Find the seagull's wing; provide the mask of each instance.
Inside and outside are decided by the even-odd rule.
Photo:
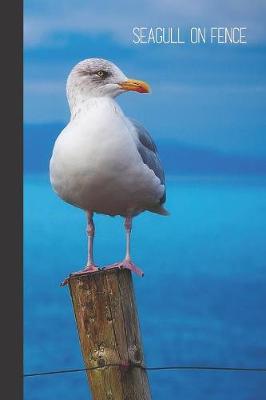
[[[160,160],[158,156],[156,144],[154,142],[151,136],[145,128],[141,124],[131,118],[130,121],[133,125],[135,129],[137,136],[137,148],[140,155],[143,161],[154,173],[160,180],[162,185],[165,187],[165,176],[163,168]],[[164,194],[160,200],[160,204],[163,204],[166,200],[166,189],[164,189]]]

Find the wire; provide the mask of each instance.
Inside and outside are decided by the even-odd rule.
[[[233,367],[226,367],[204,366],[171,366],[149,367],[144,367],[140,365],[131,364],[129,367],[135,367],[140,368],[147,371],[180,370],[193,370],[197,371],[201,370],[206,371],[221,371],[242,372],[266,372],[266,368],[255,368]],[[73,369],[52,371],[38,372],[31,373],[22,375],[24,378],[31,377],[50,375],[60,374],[81,372],[95,370],[104,368],[109,367],[115,367],[128,368],[123,365],[119,364],[108,364],[104,366],[99,366],[88,368]]]

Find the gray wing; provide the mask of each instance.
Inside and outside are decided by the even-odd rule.
[[[134,125],[137,135],[138,139],[137,146],[138,151],[143,161],[155,174],[160,180],[161,184],[165,186],[165,176],[163,168],[160,160],[158,156],[157,149],[156,145],[148,132],[141,124],[134,120],[130,119],[131,123]],[[166,190],[164,190],[164,194],[160,200],[160,204],[163,204],[166,200]]]

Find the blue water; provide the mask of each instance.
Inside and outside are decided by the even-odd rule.
[[[134,281],[146,360],[146,365],[201,365],[255,367],[266,367],[266,181],[262,179],[197,179],[187,178],[179,179],[169,178],[167,207],[172,215],[166,218],[147,213],[139,216],[134,221],[132,254],[135,261],[146,273],[143,279],[134,277]],[[71,272],[83,266],[86,256],[85,216],[81,211],[64,203],[53,194],[46,177],[37,175],[25,177],[24,202],[25,229],[24,236],[24,315],[25,325],[24,332],[25,372],[67,369],[83,367],[82,359],[68,289],[59,287],[59,283]],[[154,400],[204,400],[266,400],[266,373],[177,371],[165,372],[149,372],[149,377]],[[25,400],[90,399],[85,374],[81,373],[30,378],[25,379]],[[124,232],[121,218],[95,216],[96,235],[95,251],[97,264],[103,265],[121,259],[124,253]]]

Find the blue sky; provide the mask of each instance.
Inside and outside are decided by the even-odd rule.
[[[42,123],[67,122],[69,115],[65,94],[65,82],[68,74],[73,65],[82,59],[96,56],[109,59],[116,63],[128,76],[146,80],[152,86],[152,94],[147,96],[131,93],[119,97],[118,101],[128,115],[140,120],[150,131],[155,138],[174,138],[183,143],[207,147],[229,152],[260,157],[266,157],[266,38],[266,4],[263,0],[247,1],[213,1],[209,0],[176,1],[172,0],[160,1],[135,1],[129,4],[119,0],[110,2],[104,1],[93,2],[77,0],[52,1],[48,0],[25,0],[24,25],[25,29],[24,40],[25,45],[24,94],[25,98],[24,117],[26,123]],[[172,45],[134,45],[132,31],[133,26],[179,26],[185,33],[192,26],[247,26],[248,45],[211,45],[207,44],[199,46],[188,44],[176,46]]]

